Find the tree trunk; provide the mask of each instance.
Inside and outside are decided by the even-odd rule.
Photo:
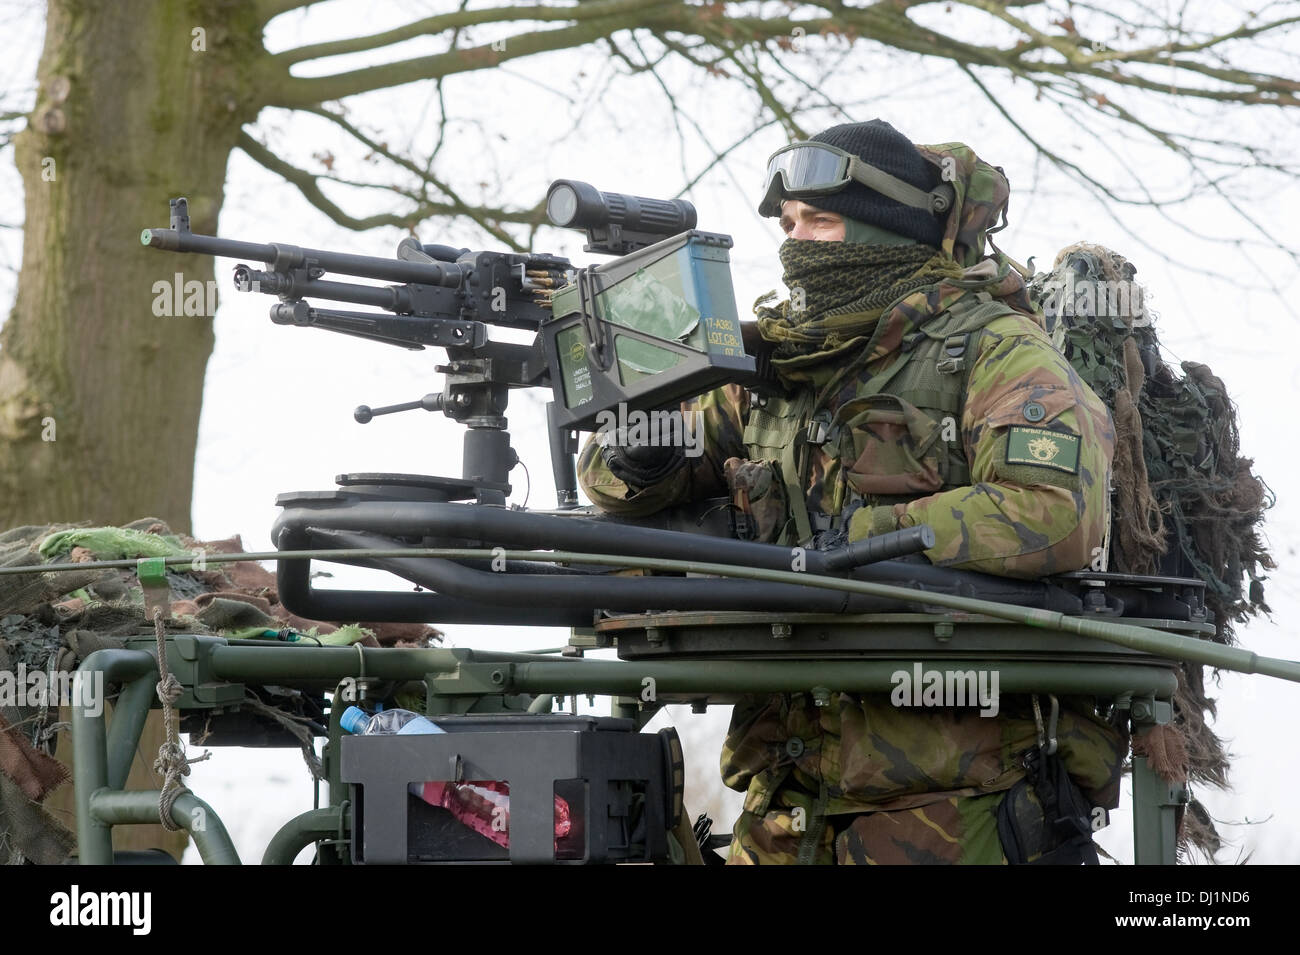
[[[194,232],[215,233],[228,157],[241,125],[256,116],[251,77],[263,56],[261,28],[249,2],[162,0],[50,0],[36,108],[16,142],[16,160],[25,185],[24,259],[14,308],[0,334],[0,528],[57,521],[120,524],[153,514],[179,532],[189,532],[194,457],[206,363],[212,349],[212,261],[206,257],[169,255],[139,245],[140,229],[167,225],[167,198],[188,195]]]
[[[146,515],[162,518],[175,532],[189,532],[194,457],[206,365],[212,349],[212,261],[206,257],[168,255],[140,246],[141,228],[167,226],[167,198],[189,196],[193,231],[215,234],[227,163],[241,125],[256,117],[251,77],[263,56],[261,27],[248,0],[91,0],[49,0],[37,106],[14,148],[25,189],[25,248],[14,308],[0,333],[0,528],[55,522],[127,523]],[[116,849],[163,847],[179,858],[187,837],[155,826],[131,826],[114,832]],[[127,788],[156,788],[162,781],[149,767],[165,732],[156,712],[147,723]],[[67,785],[49,798],[46,808],[70,819],[73,789]],[[185,304],[186,282],[198,282],[201,291]]]

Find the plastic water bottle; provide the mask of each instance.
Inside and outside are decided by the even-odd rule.
[[[340,717],[340,725],[347,732],[354,735],[395,735],[444,734],[444,730],[426,718],[414,712],[403,709],[392,709],[384,710],[372,715],[355,706],[349,706]]]

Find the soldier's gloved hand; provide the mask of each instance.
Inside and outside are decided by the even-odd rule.
[[[601,444],[601,457],[612,474],[632,487],[645,488],[662,480],[678,469],[685,461],[684,449],[679,446],[628,444],[626,433],[619,429],[598,433]]]
[[[848,541],[852,542],[898,530],[898,522],[892,506],[878,506],[874,507],[862,505],[851,512],[848,523]]]
[[[814,535],[811,543],[811,549],[823,551],[830,551],[845,547],[849,542],[847,526],[841,526],[832,530],[817,531]]]

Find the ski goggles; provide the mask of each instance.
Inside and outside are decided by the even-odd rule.
[[[935,214],[947,212],[952,206],[954,191],[950,183],[942,182],[928,193],[864,161],[860,157],[832,145],[815,142],[800,142],[778,149],[769,159],[763,185],[763,195],[758,212],[765,217],[779,217],[782,200],[811,198],[836,193],[855,181],[890,199]]]

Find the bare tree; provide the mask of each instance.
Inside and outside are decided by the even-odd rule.
[[[223,198],[228,158],[236,148],[294,185],[324,216],[354,230],[468,215],[496,240],[515,249],[530,243],[541,209],[485,203],[449,171],[442,149],[457,106],[442,94],[446,82],[571,50],[604,64],[589,80],[588,95],[597,98],[650,75],[670,108],[679,133],[706,142],[712,156],[703,167],[682,170],[685,191],[757,131],[778,124],[791,138],[806,135],[812,117],[851,116],[853,79],[879,69],[882,52],[932,63],[969,82],[1046,160],[1098,192],[1112,206],[1134,203],[1172,209],[1191,196],[1214,191],[1233,202],[1232,183],[1241,173],[1295,175],[1296,158],[1258,138],[1191,132],[1211,125],[1174,121],[1175,113],[1275,115],[1285,130],[1297,104],[1296,57],[1282,46],[1300,18],[1295,2],[1269,3],[1239,15],[1189,1],[1167,13],[1137,0],[1108,4],[963,0],[791,3],[594,0],[540,5],[469,3],[383,32],[269,52],[262,39],[269,21],[309,5],[301,0],[132,0],[98,4],[50,0],[35,103],[17,112],[0,110],[0,149],[16,127],[15,156],[26,188],[23,262],[14,308],[0,335],[0,526],[56,520],[126,521],[150,513],[188,531],[193,462],[205,366],[213,344],[209,310],[182,322],[158,318],[191,297],[181,285],[160,296],[157,259],[143,254],[130,238],[142,221],[158,218],[161,196],[187,194],[195,231],[213,233]],[[1122,161],[1128,142],[1151,143],[1180,158],[1187,171],[1173,191],[1131,167],[1118,183],[1109,181],[1034,134],[1042,116],[1018,115],[1004,105],[1008,83],[1030,84],[1040,105],[1089,130],[1102,130]],[[439,134],[429,150],[398,149],[383,132],[349,117],[348,98],[413,83],[432,83]],[[369,162],[344,162],[321,152],[313,169],[275,149],[270,119],[282,110],[311,114],[347,136]],[[683,83],[714,83],[753,120],[747,134],[723,143],[680,103]],[[320,72],[321,61],[353,53],[379,57],[398,44],[423,38],[437,52],[339,72]],[[394,207],[379,214],[348,213],[339,197],[360,188],[382,188]],[[1248,232],[1231,241],[1287,247],[1238,206]],[[211,264],[188,264],[187,281],[210,282]]]

